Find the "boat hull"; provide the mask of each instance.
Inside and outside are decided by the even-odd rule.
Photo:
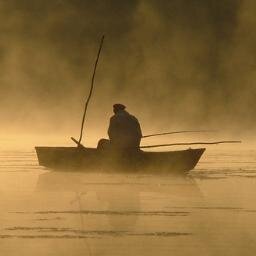
[[[191,170],[195,167],[206,148],[190,149],[177,151],[161,152],[147,152],[143,151],[118,154],[111,152],[106,152],[100,151],[94,148],[64,147],[35,147],[39,163],[39,165],[55,170],[63,171],[66,170],[73,170],[90,172],[91,171],[128,171],[137,172],[141,171],[152,172],[158,172],[162,171],[167,172],[185,172]]]

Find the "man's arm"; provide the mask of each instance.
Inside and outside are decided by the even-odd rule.
[[[116,127],[115,122],[115,116],[112,116],[110,119],[108,131],[108,135],[110,139],[112,139],[114,135],[115,131],[115,125]]]
[[[138,120],[135,116],[132,116],[135,122],[134,122],[136,126],[136,130],[138,137],[142,138],[142,132],[140,124]]]
[[[111,118],[110,120],[108,130],[108,135],[111,140],[111,126],[112,128],[111,122]]]
[[[138,134],[140,137],[141,139],[142,137],[142,132],[140,124],[137,119],[137,126]]]

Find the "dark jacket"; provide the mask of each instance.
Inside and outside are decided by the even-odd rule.
[[[130,115],[127,111],[123,110],[122,110],[117,113],[111,117],[109,126],[108,133],[110,140],[111,145],[115,147],[122,148],[134,148],[139,149],[139,147],[142,136],[141,128],[137,118],[132,115]]]

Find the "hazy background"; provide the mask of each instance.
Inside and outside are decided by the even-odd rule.
[[[88,93],[92,71],[101,35],[106,35],[102,53],[97,72],[94,93],[88,113],[87,126],[89,135],[96,131],[99,136],[104,136],[112,110],[112,103],[121,102],[127,105],[128,109],[140,119],[144,133],[158,132],[179,129],[218,128],[239,134],[254,134],[256,127],[256,116],[254,112],[256,105],[255,69],[256,65],[256,36],[255,32],[256,22],[255,14],[256,2],[252,0],[153,0],[107,1],[97,0],[93,1],[81,0],[7,0],[0,1],[0,95],[1,137],[8,133],[41,135],[40,134],[78,136],[85,97]]]

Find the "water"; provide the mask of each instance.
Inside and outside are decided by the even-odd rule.
[[[175,177],[171,175],[91,174],[53,172],[39,166],[34,150],[6,151],[0,151],[0,253],[5,256],[14,255],[73,255],[185,255],[254,255],[256,251],[256,150],[234,150],[208,149],[199,164],[189,175],[182,177]]]

